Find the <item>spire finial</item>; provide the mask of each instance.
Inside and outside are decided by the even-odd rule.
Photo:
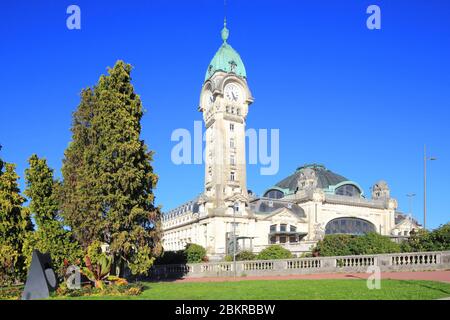
[[[226,43],[227,40],[229,36],[229,31],[226,26],[226,18],[224,18],[224,26],[221,32],[221,36],[224,43]]]
[[[224,0],[224,26],[221,32],[221,36],[224,43],[226,43],[227,40],[229,36],[229,31],[226,26],[226,0]]]

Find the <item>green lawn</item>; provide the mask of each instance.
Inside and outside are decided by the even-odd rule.
[[[144,299],[159,300],[172,299],[176,300],[193,299],[206,299],[210,300],[221,299],[244,300],[254,299],[263,300],[290,299],[339,299],[358,300],[391,299],[395,300],[406,299],[434,299],[446,297],[450,297],[450,283],[444,283],[429,281],[389,280],[382,280],[381,289],[368,290],[365,280],[355,279],[342,279],[340,280],[253,280],[234,282],[202,282],[180,283],[167,282],[153,283],[145,283],[146,288],[140,296],[123,297],[103,296],[78,297],[70,299]]]

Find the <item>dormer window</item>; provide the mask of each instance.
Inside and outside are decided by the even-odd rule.
[[[231,61],[229,62],[230,68],[230,72],[233,72],[234,74],[237,65],[235,61]]]

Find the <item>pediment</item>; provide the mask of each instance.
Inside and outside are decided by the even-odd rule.
[[[305,223],[307,223],[305,219],[300,217],[291,210],[287,208],[283,207],[285,208],[280,208],[274,211],[266,216],[263,217],[262,220],[272,220],[275,218],[280,219],[284,219],[289,220],[294,219],[300,222]]]

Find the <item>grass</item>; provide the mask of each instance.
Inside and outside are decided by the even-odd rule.
[[[146,288],[140,296],[92,296],[78,297],[69,299],[139,299],[162,300],[216,300],[220,299],[229,300],[277,300],[281,299],[306,300],[330,299],[345,300],[419,300],[436,299],[450,296],[450,283],[446,283],[430,281],[408,280],[382,280],[380,289],[368,290],[366,280],[354,279],[324,280],[250,280],[234,282],[189,282],[179,283],[171,282],[145,283]]]

